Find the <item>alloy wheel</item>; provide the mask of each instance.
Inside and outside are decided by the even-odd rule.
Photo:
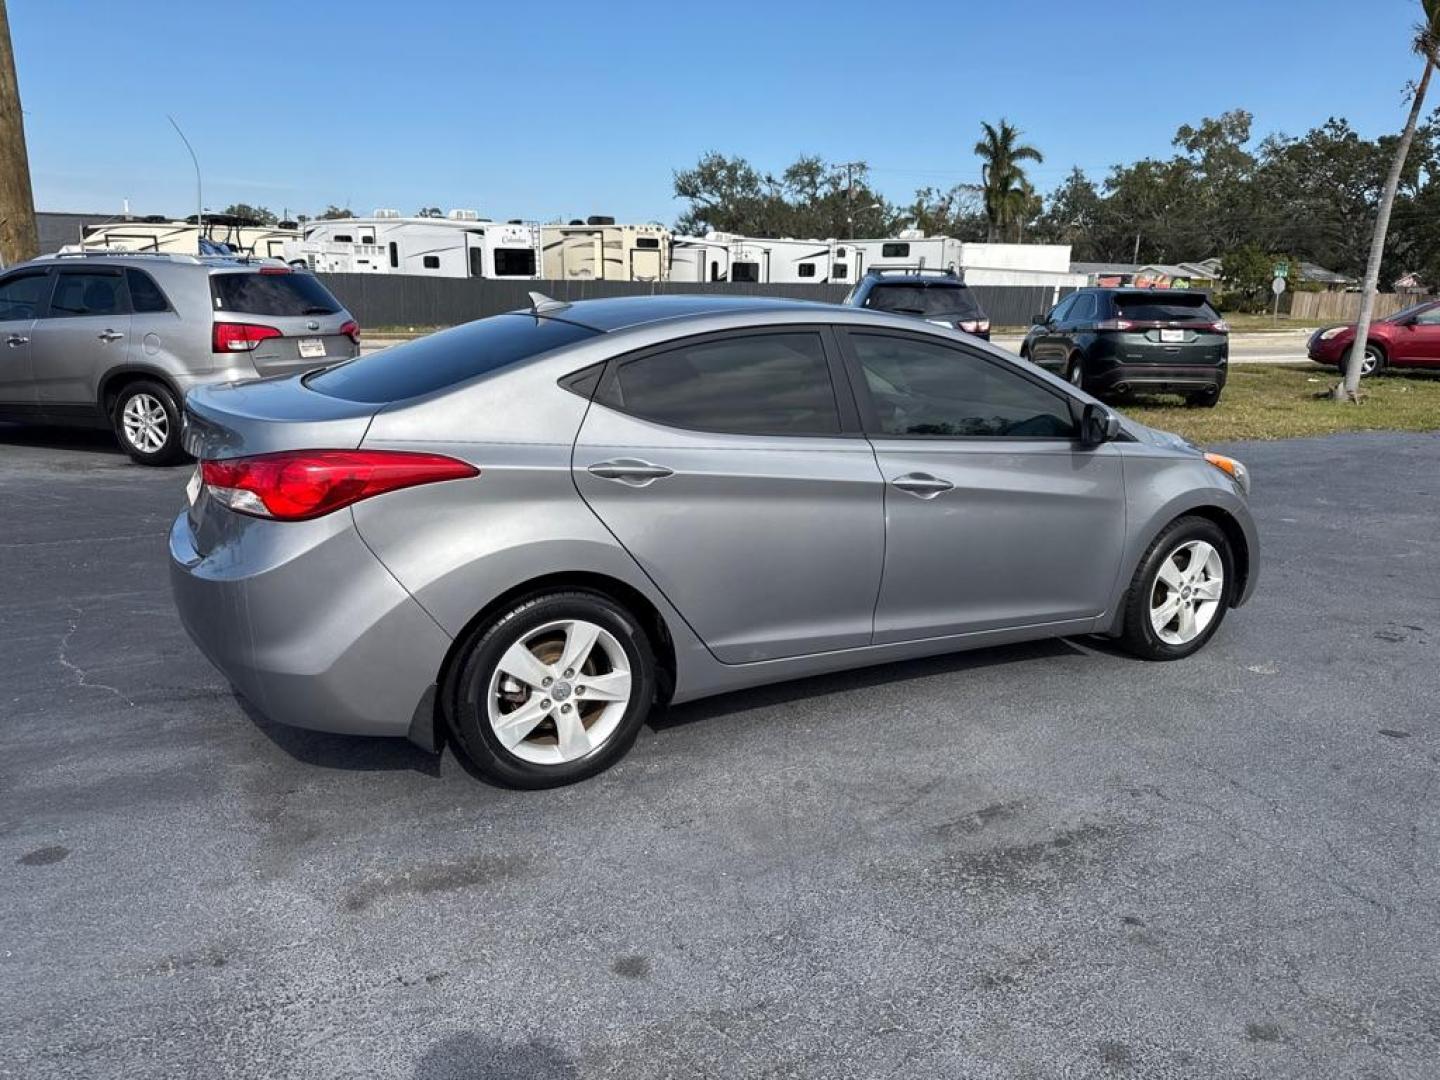
[[[126,401],[122,413],[122,425],[125,437],[133,448],[147,454],[155,453],[165,446],[169,435],[169,419],[164,406],[159,399],[148,393],[141,392],[133,395]]]
[[[584,620],[570,619],[549,622],[525,634],[505,651],[491,676],[486,697],[487,719],[496,737],[511,755],[533,764],[552,765],[568,763],[591,754],[605,744],[617,730],[630,704],[632,675],[629,660],[618,640],[602,627]]]
[[[1224,565],[1218,550],[1205,540],[1194,540],[1177,547],[1161,564],[1152,585],[1150,603],[1151,626],[1162,642],[1176,646],[1188,644],[1206,631],[1217,615],[1224,592]]]

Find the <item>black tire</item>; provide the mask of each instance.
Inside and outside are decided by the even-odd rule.
[[[1220,392],[1218,388],[1213,388],[1208,390],[1193,392],[1186,396],[1186,406],[1198,408],[1212,408],[1217,405],[1220,397]]]
[[[1207,518],[1189,516],[1178,519],[1165,528],[1148,549],[1134,575],[1124,600],[1123,625],[1120,642],[1127,651],[1143,659],[1162,661],[1182,659],[1191,655],[1204,646],[1219,628],[1232,601],[1236,584],[1234,556],[1228,538],[1220,527]],[[1162,565],[1177,549],[1194,540],[1204,540],[1217,550],[1223,567],[1222,591],[1211,622],[1193,639],[1183,644],[1172,644],[1161,639],[1152,625],[1150,616],[1152,599],[1158,587],[1157,577]]]
[[[1083,355],[1076,353],[1071,356],[1067,363],[1065,377],[1072,385],[1084,391],[1085,387]]]
[[[172,392],[159,381],[142,380],[126,384],[117,397],[111,415],[111,420],[116,437],[122,449],[136,462],[148,466],[168,466],[178,464],[187,459],[181,440],[181,411]],[[142,404],[149,403],[163,412],[164,440],[157,446],[142,445],[133,440],[127,430],[126,409],[138,399]]]
[[[577,782],[607,769],[627,753],[655,704],[656,667],[652,645],[643,627],[628,611],[602,594],[580,591],[543,593],[519,600],[475,631],[460,655],[447,717],[456,744],[485,778],[504,786],[526,789],[546,788]],[[623,650],[631,671],[630,698],[618,725],[603,743],[582,757],[566,762],[542,764],[524,760],[505,747],[489,721],[488,696],[499,662],[509,648],[549,622],[582,619],[607,631]],[[554,722],[545,720],[535,730],[543,738],[546,724]]]
[[[1386,369],[1388,359],[1382,347],[1372,343],[1366,345],[1365,354],[1365,360],[1362,364],[1361,378],[1366,378],[1380,374]],[[1347,375],[1350,359],[1350,354],[1348,346],[1340,360],[1339,369],[1342,376]],[[1364,370],[1363,363],[1369,363],[1373,357],[1374,364],[1373,369],[1368,372]]]

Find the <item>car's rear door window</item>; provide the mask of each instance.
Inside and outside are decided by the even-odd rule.
[[[211,286],[216,310],[221,311],[276,317],[292,317],[335,314],[342,310],[342,305],[319,280],[311,274],[282,270],[277,272],[267,271],[222,273],[211,276]]]
[[[98,271],[64,271],[60,273],[49,306],[48,315],[52,318],[116,315],[129,312],[122,274],[118,271]]]
[[[1216,322],[1220,318],[1203,294],[1117,293],[1114,297],[1118,317],[1134,321]]]
[[[597,401],[641,418],[672,427],[738,434],[769,435],[837,435],[841,428],[834,388],[822,339],[816,332],[783,332],[707,339],[620,362],[602,388]]]
[[[384,403],[422,396],[519,362],[596,336],[598,331],[572,323],[520,314],[507,314],[485,319],[375,352],[311,374],[305,380],[306,387],[329,396],[366,403]]]
[[[170,308],[163,292],[150,275],[134,268],[126,268],[126,274],[133,310],[137,313],[165,312]]]
[[[960,349],[909,337],[852,333],[848,336],[869,391],[878,434],[897,437],[986,437],[1070,439],[1076,434],[1068,400],[1003,365]]]

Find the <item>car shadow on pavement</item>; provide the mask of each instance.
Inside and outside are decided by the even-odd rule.
[[[429,753],[403,738],[383,738],[340,734],[293,727],[273,722],[239,693],[232,691],[236,703],[259,732],[290,757],[300,763],[324,768],[358,772],[413,771],[438,780],[441,775],[441,755]]]
[[[1038,641],[992,647],[855,669],[738,691],[668,708],[652,716],[648,726],[658,732],[733,713],[791,703],[800,700],[922,678],[1005,664],[1087,654],[1087,650],[1066,639],[1048,639]]]
[[[100,429],[18,424],[0,422],[0,445],[101,453],[113,457],[124,457],[113,432]]]

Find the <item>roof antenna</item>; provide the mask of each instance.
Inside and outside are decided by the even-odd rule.
[[[563,310],[571,305],[567,302],[557,300],[537,291],[529,291],[528,295],[531,301],[531,311],[537,315],[545,312]]]

